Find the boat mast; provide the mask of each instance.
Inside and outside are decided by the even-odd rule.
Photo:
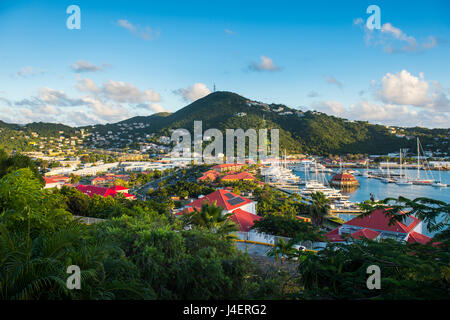
[[[387,175],[388,175],[387,179],[390,180],[390,163],[388,160],[387,165]]]
[[[420,161],[419,144],[419,139],[417,136],[417,180],[421,179],[420,178]]]
[[[306,186],[307,178],[307,171],[306,167],[308,166],[309,169],[309,165],[306,163],[304,163],[304,168],[305,180],[305,184]]]

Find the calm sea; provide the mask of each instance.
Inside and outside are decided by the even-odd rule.
[[[411,199],[419,197],[425,197],[443,201],[449,203],[450,201],[450,187],[444,188],[439,188],[431,186],[412,185],[400,186],[393,183],[386,184],[376,179],[372,179],[361,176],[354,176],[359,181],[360,185],[357,189],[347,193],[350,197],[349,201],[356,202],[361,202],[369,199],[371,192],[375,197],[375,199],[380,200],[388,197],[392,197],[396,198],[402,196]],[[433,178],[437,180],[441,179],[442,183],[450,184],[450,171],[441,171],[441,172],[432,170],[427,172],[423,171],[420,172],[422,178]],[[413,170],[406,170],[408,176],[412,178],[417,177],[417,171]],[[303,179],[304,177],[304,172],[293,172]],[[329,181],[333,174],[328,174],[324,174]],[[361,172],[367,171],[365,169],[357,170]],[[398,172],[398,170],[393,170],[390,172]],[[424,234],[429,234],[428,232],[424,230]],[[312,178],[314,178],[315,174],[312,174]],[[353,218],[350,214],[348,218]],[[347,217],[341,217],[346,220]]]

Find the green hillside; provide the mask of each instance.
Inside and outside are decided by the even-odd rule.
[[[71,135],[78,129],[84,129],[98,137],[104,136],[106,141],[113,140],[116,147],[137,147],[139,141],[144,141],[149,134],[170,136],[173,129],[184,128],[193,133],[194,120],[202,120],[203,131],[214,127],[225,133],[225,129],[279,129],[280,137],[280,150],[297,153],[306,153],[319,155],[355,153],[364,154],[386,154],[390,152],[396,152],[401,148],[410,148],[411,151],[415,150],[415,139],[404,136],[419,136],[425,149],[439,152],[443,155],[450,153],[448,141],[450,140],[449,129],[405,128],[388,128],[384,126],[371,124],[365,121],[351,121],[317,112],[294,109],[280,104],[268,104],[251,100],[231,92],[214,92],[190,104],[174,113],[159,113],[148,116],[138,116],[117,123],[73,128],[61,124],[41,123],[33,123],[23,126],[0,122],[0,141],[10,148],[24,149],[28,142],[22,140],[23,136],[35,131],[41,136],[58,136],[61,130],[66,135]],[[112,147],[107,142],[103,147]],[[14,136],[15,141],[10,140]]]
[[[210,128],[216,128],[223,131],[228,128],[233,129],[241,128],[245,129],[276,128],[280,129],[280,148],[293,152],[299,152],[317,154],[331,154],[354,153],[383,154],[396,151],[400,148],[414,148],[415,141],[397,137],[384,126],[371,124],[361,121],[350,121],[321,113],[310,111],[303,112],[280,104],[266,104],[250,100],[231,92],[216,92],[198,100],[153,124],[151,131],[170,135],[170,129],[184,128],[192,132],[194,120],[203,120],[203,130]],[[429,133],[431,129],[423,129]]]

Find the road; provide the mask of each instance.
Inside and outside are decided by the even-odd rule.
[[[130,192],[140,199],[145,201],[146,199],[147,192],[150,188],[154,189],[158,188],[159,183],[160,183],[174,176],[175,175],[180,178],[180,169],[178,169],[171,174],[163,176],[159,178],[136,188],[133,188]]]

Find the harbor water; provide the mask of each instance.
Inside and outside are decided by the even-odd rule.
[[[383,183],[381,180],[355,175],[360,184],[358,188],[343,193],[350,196],[349,201],[354,202],[361,202],[370,199],[370,194],[373,194],[376,200],[381,200],[389,197],[398,198],[400,195],[409,199],[414,199],[420,197],[425,197],[450,203],[450,186],[445,188],[440,188],[429,185],[398,185],[394,183]],[[450,185],[450,171],[438,171],[430,170],[420,172],[421,178],[427,178],[437,180],[441,179],[442,183]],[[411,178],[417,177],[417,171],[413,170],[404,170],[407,176]],[[319,175],[319,180],[322,175],[329,181],[334,173],[324,173]],[[302,172],[294,171],[296,175],[304,179],[306,173]],[[354,215],[348,215],[346,216],[340,215],[344,220],[348,220],[354,217]],[[308,178],[316,179],[315,173],[307,173]],[[433,235],[428,232],[425,227],[422,233],[429,235]],[[354,169],[362,173],[367,169]],[[394,169],[390,173],[399,173],[399,171]],[[370,172],[376,169],[369,169]]]

